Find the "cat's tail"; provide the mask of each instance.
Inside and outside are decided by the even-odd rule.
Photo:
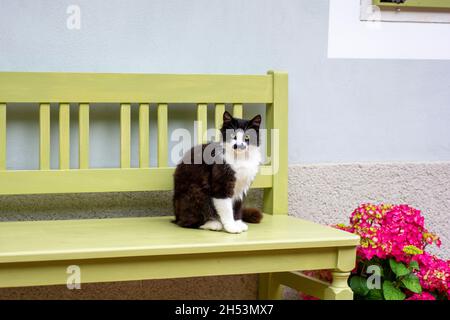
[[[259,209],[255,208],[243,208],[242,211],[242,219],[244,222],[251,223],[260,223],[261,219],[262,221],[263,216],[262,212]]]

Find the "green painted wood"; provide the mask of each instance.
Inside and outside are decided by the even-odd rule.
[[[222,126],[223,122],[223,115],[225,111],[225,104],[221,104],[223,103],[219,104],[216,104],[215,107],[215,124],[216,134],[215,139],[216,141],[220,141],[221,139],[221,135],[220,130]]]
[[[90,169],[80,170],[76,169],[60,171],[56,170],[14,170],[0,171],[0,195],[29,194],[68,193],[103,192],[138,191],[165,191],[173,189],[173,167],[159,167],[161,168],[95,169]],[[252,188],[269,188],[273,185],[271,176],[263,175],[258,175],[252,185]]]
[[[232,234],[182,228],[170,222],[173,217],[94,219],[47,221],[0,222],[0,263],[102,258],[194,254],[229,252],[245,252],[263,250],[305,249],[355,246],[359,241],[358,237],[347,232],[288,216],[277,216],[265,215],[262,223],[249,225],[249,231],[241,234]],[[337,252],[334,248],[333,267],[336,268]]]
[[[301,290],[305,294],[310,295],[317,298],[322,299],[324,298],[325,290],[329,287],[329,283],[322,281],[313,277],[308,276],[300,272],[284,272],[280,273],[274,273],[274,280],[280,284],[284,285],[297,290]]]
[[[0,170],[6,170],[6,140],[7,136],[6,123],[6,104],[2,103],[0,103]]]
[[[120,164],[121,168],[130,168],[131,156],[131,109],[130,104],[121,104],[120,113],[120,126],[121,130],[120,147]]]
[[[44,103],[40,105],[39,119],[40,125],[40,148],[39,146],[40,154],[40,170],[50,170],[50,104]]]
[[[59,109],[59,169],[64,170],[70,169],[70,104],[60,104]]]
[[[145,168],[149,167],[149,109],[149,104],[140,104],[139,109],[139,164],[140,168]]]
[[[89,167],[90,148],[89,141],[89,104],[80,104],[79,107],[79,169],[88,169]]]
[[[272,272],[279,272],[289,270],[305,270],[313,268],[328,269],[333,268],[335,256],[334,249],[330,248],[271,250],[238,251],[198,254],[186,254],[130,257],[120,258],[63,260],[57,261],[38,261],[18,263],[0,263],[0,287],[9,287],[66,284],[68,278],[67,267],[74,264],[80,267],[82,284],[96,282],[129,281],[136,280],[178,278],[223,275],[250,274]]]
[[[108,103],[128,102],[133,103],[151,102],[164,103],[215,103],[219,102],[238,103],[268,103],[272,101],[272,84],[270,76],[262,75],[176,75],[154,74],[72,73],[40,73],[0,72],[0,96],[3,103],[16,102],[28,102],[32,103],[38,101],[53,103],[65,102]]]
[[[197,144],[202,144],[207,142],[207,138],[206,134],[207,130],[207,104],[198,104],[197,109],[197,131],[196,129],[197,135]]]
[[[268,135],[270,143],[269,149],[270,153],[271,165],[273,169],[273,188],[264,190],[263,203],[263,208],[264,212],[275,214],[288,214],[288,208],[288,130],[287,126],[288,120],[288,77],[286,73],[276,72],[268,72],[273,78],[273,89],[274,95],[272,104],[267,105],[266,116],[266,126],[269,130]]]
[[[241,104],[234,104],[233,107],[233,117],[242,119],[243,117],[243,105]]]
[[[158,167],[168,167],[168,104],[159,104],[157,110],[157,117],[158,135],[157,139],[158,147]]]
[[[276,281],[274,277],[274,273],[263,273],[259,274],[258,285],[258,300],[282,300],[282,288],[280,283]]]
[[[404,3],[393,3],[383,2],[380,0],[373,0],[373,4],[382,8],[399,8],[406,7],[404,8],[429,9],[439,9],[450,10],[450,0],[408,0]]]

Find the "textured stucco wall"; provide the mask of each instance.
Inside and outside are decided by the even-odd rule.
[[[433,252],[445,258],[450,258],[450,162],[439,163],[352,164],[332,165],[305,165],[291,166],[289,172],[289,214],[325,224],[333,224],[341,222],[347,223],[349,215],[359,204],[368,202],[375,203],[409,204],[421,210],[424,216],[427,228],[441,236],[443,244],[440,250],[430,247]]]
[[[289,170],[289,213],[293,215],[325,224],[346,222],[350,213],[358,204],[366,202],[408,203],[422,210],[426,220],[427,227],[440,235],[443,241],[442,250],[432,248],[433,252],[444,258],[450,258],[450,162],[442,163],[353,164],[341,165],[303,165],[291,166]],[[194,298],[241,299],[256,298],[257,289],[255,276],[246,276],[146,281],[86,285],[80,292],[70,292],[62,286],[31,288],[0,289],[0,299],[17,298],[140,298],[146,299],[159,298],[178,299],[188,297]],[[171,214],[170,200],[171,192],[153,193],[138,193],[90,194],[79,195],[0,196],[0,216],[3,220],[106,217],[164,215]],[[256,190],[251,192],[250,203],[257,205],[261,204],[261,192]],[[295,293],[288,291],[286,298],[296,298]]]

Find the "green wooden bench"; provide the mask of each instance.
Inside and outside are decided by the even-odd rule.
[[[288,79],[285,73],[270,72],[266,75],[169,75],[62,73],[7,73],[0,73],[0,195],[146,191],[171,190],[173,169],[168,164],[168,103],[197,103],[198,132],[206,131],[207,104],[215,104],[215,127],[220,127],[225,103],[233,104],[234,116],[242,116],[243,104],[261,103],[266,105],[266,128],[277,128],[280,144],[274,144],[280,157],[261,169],[273,174],[258,175],[252,187],[264,189],[264,219],[260,225],[250,225],[249,231],[238,235],[181,228],[169,222],[173,217],[126,218],[102,219],[0,222],[0,287],[12,287],[67,284],[67,266],[76,265],[81,269],[81,283],[239,274],[259,274],[259,298],[280,298],[281,284],[300,289],[304,292],[326,299],[352,299],[352,293],[347,284],[347,278],[355,263],[355,249],[359,239],[351,234],[288,216],[287,184],[288,180],[287,147],[288,103]],[[8,170],[6,164],[6,136],[7,108],[14,108],[13,103],[39,103],[40,138],[39,170]],[[120,168],[89,169],[89,110],[93,103],[120,103]],[[59,169],[50,169],[50,103],[59,103]],[[139,168],[130,168],[130,103],[139,103]],[[79,168],[70,168],[70,104],[77,104],[79,110],[78,128]],[[157,167],[149,167],[149,112],[150,102],[157,105]],[[331,285],[308,278],[298,270],[333,269],[334,280]],[[206,139],[199,134],[198,143]]]

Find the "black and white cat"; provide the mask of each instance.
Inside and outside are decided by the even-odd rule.
[[[253,208],[243,208],[242,204],[248,190],[258,171],[262,159],[259,146],[259,130],[262,116],[258,115],[250,120],[233,118],[230,113],[225,112],[223,116],[223,125],[221,129],[222,141],[195,146],[186,153],[176,169],[174,175],[174,193],[173,202],[175,214],[175,223],[182,227],[204,229],[218,231],[223,230],[230,233],[240,233],[248,230],[248,226],[243,222],[259,223],[263,216],[260,210]]]

